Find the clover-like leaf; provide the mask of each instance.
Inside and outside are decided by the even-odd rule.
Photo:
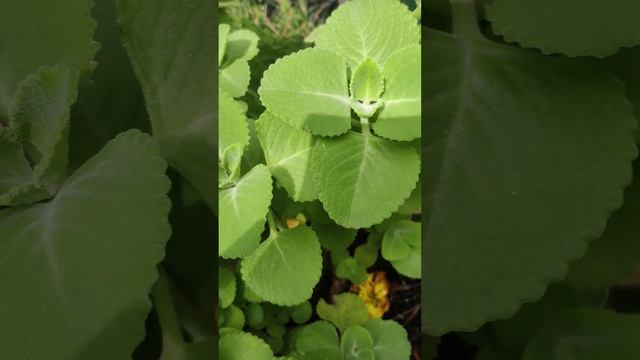
[[[170,0],[159,6],[156,0],[143,0],[139,1],[117,0],[118,21],[122,35],[122,40],[143,91],[151,121],[153,134],[161,146],[162,153],[172,167],[176,169],[208,204],[215,211],[216,190],[214,185],[216,172],[216,122],[218,86],[215,69],[217,65],[215,42],[218,34],[214,19],[217,3],[205,0],[188,1]]]
[[[375,355],[372,349],[373,345],[373,338],[367,329],[359,325],[351,325],[344,333],[341,339],[341,349],[345,360],[375,360]]]
[[[218,356],[220,360],[244,360],[248,358],[255,360],[273,360],[274,356],[272,351],[268,344],[258,337],[251,334],[239,331],[232,331],[221,335],[219,342]]]
[[[359,284],[367,280],[367,275],[366,268],[357,261],[354,257],[347,256],[343,259],[337,264],[335,272],[336,276],[340,278],[347,279],[354,284]]]
[[[303,357],[303,359],[341,359],[341,352],[339,336],[335,327],[330,323],[326,321],[318,321],[305,326],[297,338],[296,343],[296,349]]]
[[[420,160],[414,148],[410,145],[392,141],[369,134],[350,132],[342,136],[334,138],[322,138],[318,140],[313,151],[312,160],[314,185],[326,211],[337,224],[349,228],[364,228],[381,222],[399,208],[415,187],[420,170]]]
[[[376,120],[373,124],[373,130],[379,135],[392,140],[407,141],[413,140],[421,137],[421,46],[410,46],[395,53],[388,59],[384,66],[384,74],[386,83],[383,98],[383,107],[379,112]]]
[[[345,133],[351,126],[351,112],[348,89],[347,68],[344,60],[334,53],[326,50],[311,48],[287,56],[278,60],[265,71],[258,91],[260,98],[267,110],[296,127],[320,136],[333,136]]]
[[[268,210],[272,197],[272,182],[270,173],[266,166],[258,165],[245,175],[232,187],[224,189],[219,192],[219,255],[225,258],[235,258],[247,256],[257,247],[260,241],[260,236],[263,230]]]
[[[78,359],[128,359],[144,335],[144,323],[151,308],[147,293],[157,277],[156,264],[164,257],[164,248],[171,231],[168,221],[170,203],[166,194],[171,184],[165,174],[166,164],[150,136],[133,130],[118,136],[68,178],[53,200],[30,206],[0,211],[0,276],[4,285],[0,299],[0,316],[9,326],[0,327],[1,344],[0,358],[13,359],[23,358],[61,360]]]
[[[634,314],[618,314],[609,309],[576,308],[567,310],[559,314],[554,321],[544,327],[531,338],[522,356],[522,360],[561,360],[573,358],[583,360],[618,359],[632,359],[640,357],[640,344],[634,335],[640,332],[640,315]]]
[[[294,201],[310,201],[317,198],[311,174],[311,156],[315,141],[314,137],[309,133],[291,126],[268,112],[264,112],[256,123],[256,131],[264,152],[266,163],[273,176],[282,184]]]
[[[319,240],[311,228],[304,226],[299,226],[293,229],[281,231],[273,234],[257,248],[254,253],[243,259],[241,266],[242,278],[251,289],[259,296],[265,300],[278,305],[291,306],[299,304],[310,298],[316,285],[320,278],[322,267],[322,258]]]
[[[420,27],[408,8],[398,0],[354,0],[342,5],[330,16],[320,32],[316,34],[314,40],[317,47],[334,51],[348,61],[350,66],[354,67],[362,61],[369,58],[382,65],[392,53],[407,46],[420,44]]]
[[[640,3],[634,0],[618,0],[606,2],[606,10],[601,2],[592,0],[588,1],[573,0],[569,1],[539,0],[497,0],[487,9],[487,17],[492,23],[492,27],[496,33],[504,36],[507,41],[517,42],[526,47],[538,48],[547,54],[560,53],[570,56],[589,56],[604,57],[614,54],[619,48],[632,46],[640,44],[638,15],[640,11]],[[603,17],[603,10],[607,12]]]
[[[351,97],[366,104],[378,100],[384,89],[384,81],[380,67],[376,62],[370,59],[365,59],[356,67],[351,78],[350,85],[350,89]]]
[[[99,46],[92,39],[95,28],[95,22],[91,17],[92,0],[71,0],[63,2],[34,0],[28,0],[17,2],[2,0],[0,6],[3,10],[0,14],[0,82],[0,119],[8,120],[18,86],[28,75],[37,73],[42,66],[65,65],[75,69],[85,76],[89,73],[92,67],[91,61]]]
[[[432,169],[423,174],[425,203],[425,250],[422,264],[425,274],[422,290],[424,331],[436,335],[452,330],[474,330],[488,320],[510,317],[524,303],[540,298],[550,282],[564,277],[568,264],[583,254],[588,241],[601,235],[611,212],[622,204],[623,189],[631,180],[631,163],[637,154],[633,133],[637,126],[622,86],[597,64],[587,60],[544,56],[536,52],[492,43],[483,39],[462,41],[450,35],[428,30],[426,45],[431,56],[431,66],[427,67],[425,80],[432,91],[424,104],[431,120],[424,123],[427,137],[423,139],[423,159]]]
[[[5,130],[5,134],[12,130],[16,138],[6,156],[8,163],[2,164],[7,172],[0,176],[6,179],[1,181],[14,184],[4,189],[0,185],[0,206],[23,204],[38,201],[52,197],[66,178],[68,155],[69,109],[76,99],[79,76],[78,71],[63,65],[52,67],[42,67],[36,75],[30,75],[20,85],[16,93],[12,116],[11,129]],[[25,161],[35,164],[32,169],[25,168]],[[20,145],[17,149],[15,141],[19,141]],[[21,176],[15,177],[16,172]]]
[[[382,241],[382,256],[389,261],[399,273],[412,278],[421,278],[421,242],[421,224],[416,222],[402,220],[395,222],[388,227]]]
[[[368,320],[369,316],[366,304],[357,295],[350,293],[344,293],[333,296],[333,304],[328,304],[322,298],[318,303],[316,311],[319,317],[332,323],[343,333],[352,325],[362,325]]]
[[[392,320],[371,319],[361,325],[368,330],[373,340],[373,349],[376,360],[387,360],[391,359],[408,360],[411,355],[411,344],[408,339],[408,334],[403,326]]]

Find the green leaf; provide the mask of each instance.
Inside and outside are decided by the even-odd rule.
[[[241,269],[243,279],[256,294],[265,300],[278,305],[291,306],[299,304],[310,298],[316,285],[320,278],[322,267],[322,258],[319,240],[315,234],[310,228],[301,225],[293,229],[281,231],[271,235],[267,240],[262,243],[254,253],[243,259]]]
[[[316,311],[319,317],[332,323],[343,333],[352,325],[363,325],[369,318],[367,307],[363,301],[357,295],[350,293],[344,293],[333,296],[333,304],[328,304],[322,299],[319,300]]]
[[[614,56],[610,57],[605,60],[605,64],[608,70],[619,78],[624,83],[627,96],[634,106],[634,112],[636,119],[640,119],[640,69],[637,65],[640,61],[640,46],[629,49],[624,49],[620,51]],[[640,141],[640,135],[638,132],[637,137]]]
[[[137,77],[141,84],[150,116],[154,136],[160,144],[163,156],[182,175],[213,209],[217,193],[214,185],[216,169],[216,141],[217,125],[215,120],[217,91],[216,56],[216,46],[217,28],[213,19],[216,9],[216,3],[205,0],[187,1],[177,0],[168,0],[161,6],[154,0],[129,1],[117,0],[118,23],[121,29],[122,39]]]
[[[379,65],[374,61],[370,59],[365,59],[356,67],[351,78],[350,85],[350,89],[351,97],[366,104],[377,101],[384,90],[384,80]]]
[[[410,145],[391,141],[368,134],[351,133],[335,138],[322,138],[317,141],[312,157],[314,184],[326,211],[337,224],[349,228],[364,228],[381,222],[392,214],[409,196],[416,184],[420,170],[420,160],[414,148]]]
[[[75,68],[83,75],[88,75],[93,65],[91,61],[99,45],[92,40],[96,22],[90,18],[92,0],[70,0],[62,3],[57,1],[27,0],[18,3],[8,0],[1,0],[0,6],[3,10],[0,14],[0,42],[2,49],[0,56],[0,119],[9,119],[10,113],[19,84],[30,74],[34,74],[43,66],[65,65]]]
[[[367,280],[367,274],[366,269],[363,265],[359,264],[357,260],[352,257],[348,256],[338,263],[336,267],[335,274],[337,277],[350,280],[354,284],[360,284],[366,280]]]
[[[392,53],[407,46],[420,44],[420,27],[408,8],[397,0],[355,0],[344,4],[334,11],[315,38],[316,47],[334,51],[347,60],[350,66],[354,67],[362,61],[369,58],[382,65]]]
[[[576,289],[595,290],[601,290],[606,289],[620,281],[626,276],[631,275],[640,262],[640,227],[638,223],[638,215],[640,211],[640,162],[636,161],[634,165],[634,182],[626,189],[624,204],[609,219],[606,229],[602,236],[589,244],[586,254],[579,260],[570,266],[565,280]]]
[[[432,90],[425,103],[431,121],[425,123],[427,136],[423,141],[423,158],[432,170],[423,174],[425,203],[425,250],[422,265],[426,270],[422,290],[424,331],[436,335],[453,330],[473,331],[488,320],[506,318],[514,314],[521,304],[541,298],[548,284],[564,277],[569,263],[582,256],[588,241],[601,235],[610,213],[622,204],[623,188],[631,181],[631,163],[637,154],[633,133],[637,126],[622,86],[598,65],[589,60],[542,56],[535,52],[492,43],[486,40],[464,41],[442,33],[427,31],[427,52],[431,54],[431,66],[426,68],[426,82]]]
[[[376,262],[378,258],[378,254],[380,253],[380,246],[378,243],[371,241],[371,234],[368,241],[368,242],[357,247],[354,252],[354,257],[360,265],[366,268],[373,266]]]
[[[344,333],[341,340],[341,350],[346,360],[375,360],[375,356],[372,349],[373,341],[371,334],[363,327],[358,325],[351,325]]]
[[[312,221],[312,228],[316,233],[323,247],[324,247],[330,251],[338,251],[346,249],[354,242],[356,235],[356,230],[342,227],[334,223],[324,224],[318,224]]]
[[[311,134],[291,126],[266,111],[256,122],[256,131],[264,152],[266,163],[273,176],[282,184],[294,201],[311,201],[317,198],[311,174],[311,153],[316,141]]]
[[[309,301],[306,301],[298,305],[297,305],[291,309],[291,319],[297,324],[301,324],[305,323],[309,321],[313,314],[313,309]]]
[[[421,278],[421,238],[421,223],[404,220],[400,220],[393,223],[388,227],[382,241],[382,256],[389,261],[400,274],[413,278]]]
[[[260,241],[260,235],[264,229],[268,208],[272,198],[272,183],[271,176],[266,166],[258,165],[241,178],[234,187],[219,191],[219,255],[225,258],[235,258],[247,256],[257,247]]]
[[[231,96],[235,98],[241,97],[246,93],[249,86],[251,75],[250,68],[248,62],[243,60],[238,60],[227,67],[220,69],[219,79],[221,89],[223,90]]]
[[[510,42],[519,42],[522,46],[541,49],[545,54],[560,53],[570,56],[590,56],[603,57],[614,54],[620,47],[628,47],[640,44],[638,15],[640,11],[640,3],[633,0],[619,0],[607,3],[606,9],[599,1],[497,0],[487,9],[487,17],[492,23],[493,30]]]
[[[222,159],[222,154],[230,145],[239,144],[243,150],[249,143],[249,132],[247,120],[241,109],[239,104],[227,94],[220,90],[218,101],[219,105],[219,112],[220,122],[218,126],[218,156]]]
[[[221,308],[225,308],[229,306],[233,303],[236,296],[236,279],[234,273],[226,267],[219,267],[218,273],[219,287],[218,285],[220,304]]]
[[[224,55],[227,63],[234,63],[240,61],[248,61],[254,58],[259,52],[258,46],[259,38],[254,32],[245,29],[242,29],[231,32],[226,39]]]
[[[261,339],[251,334],[239,331],[229,332],[220,337],[218,355],[220,360],[245,360],[249,358],[253,360],[273,360],[274,356],[272,351],[269,346]]]
[[[226,308],[223,311],[224,322],[223,326],[228,328],[232,328],[240,330],[244,328],[246,320],[243,311],[235,305],[231,305]]]
[[[571,359],[590,360],[613,359],[632,359],[640,357],[640,343],[635,335],[640,331],[640,315],[634,314],[618,314],[610,310],[604,309],[576,308],[560,313],[552,324],[542,329],[531,338],[522,356],[522,360],[558,360]]]
[[[138,131],[130,131],[120,135],[73,174],[61,188],[53,200],[28,207],[0,211],[0,265],[0,278],[3,284],[3,295],[0,299],[0,316],[9,326],[0,327],[0,336],[3,340],[0,358],[21,359],[28,353],[30,359],[68,360],[73,359],[128,359],[144,335],[144,323],[150,310],[148,291],[157,277],[156,265],[164,255],[164,246],[171,232],[168,222],[170,202],[166,196],[170,183],[165,174],[166,165],[152,139]]]
[[[229,24],[219,24],[218,27],[218,66],[222,65],[222,62],[224,58],[227,46],[227,40],[231,29]]]
[[[334,136],[347,132],[351,126],[351,112],[349,101],[347,74],[347,68],[343,60],[334,53],[330,51],[312,48],[303,50],[278,60],[265,71],[258,92],[263,105],[272,113],[296,127],[320,136]]]
[[[0,206],[24,204],[51,198],[67,177],[69,114],[70,106],[75,102],[79,78],[77,70],[61,65],[41,68],[37,74],[28,76],[20,85],[16,93],[12,116],[12,127],[17,134],[22,136],[22,154],[16,153],[16,146],[9,154],[9,164],[2,164],[8,169],[17,165],[17,169],[9,170],[8,179],[14,185],[0,193]],[[13,170],[22,174],[20,183],[11,180]],[[32,170],[26,171],[25,164],[26,159],[35,164]]]
[[[318,321],[304,327],[297,339],[296,344],[296,349],[303,355],[303,359],[334,360],[342,358],[338,334],[335,327],[331,323],[324,321]]]
[[[411,353],[411,344],[409,341],[407,332],[403,326],[392,320],[386,320],[376,319],[365,322],[362,326],[368,330],[372,337],[373,341],[373,348],[376,360],[387,360],[391,359],[406,360],[410,359]]]
[[[383,101],[383,107],[373,125],[374,132],[379,135],[392,140],[407,141],[413,140],[421,137],[421,46],[410,46],[393,54],[384,65],[384,74],[386,82],[385,92],[382,97]]]

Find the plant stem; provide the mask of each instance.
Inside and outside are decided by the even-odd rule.
[[[154,286],[151,295],[156,311],[162,331],[162,359],[169,359],[178,358],[182,356],[184,341],[180,324],[174,306],[171,295],[168,275],[160,265],[158,268],[159,276],[158,280]]]
[[[278,231],[277,225],[275,219],[275,215],[272,209],[270,209],[267,215],[267,219],[269,227],[270,233],[270,237],[275,235]]]
[[[370,130],[369,119],[364,117],[360,117],[360,122],[362,126],[362,134],[367,136],[371,134]]]
[[[482,34],[479,29],[478,20],[476,12],[476,5],[475,0],[449,0],[451,5],[453,25],[453,33],[464,39],[470,40],[482,38]]]

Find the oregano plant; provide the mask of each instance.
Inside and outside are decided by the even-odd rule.
[[[413,351],[419,351],[418,334],[407,328],[419,318],[419,280],[421,276],[420,196],[421,80],[421,36],[417,15],[398,0],[352,0],[337,7],[310,32],[300,35],[308,40],[283,46],[291,50],[273,59],[269,39],[258,26],[232,27],[232,22],[219,24],[219,134],[218,151],[220,288],[218,321],[220,329],[220,359],[300,359],[409,359]],[[393,303],[390,296],[402,294],[413,300]],[[234,34],[243,34],[244,47],[233,45]],[[272,59],[260,74],[253,73],[267,59]],[[250,100],[255,94],[260,101],[259,108]],[[260,80],[252,83],[247,73]],[[278,40],[290,44],[300,40]]]

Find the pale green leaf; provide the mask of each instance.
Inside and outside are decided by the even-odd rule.
[[[222,65],[222,62],[224,58],[227,46],[226,46],[229,33],[230,33],[230,25],[226,24],[219,24],[218,27],[218,66]]]
[[[232,271],[225,267],[220,267],[218,271],[218,275],[219,285],[218,284],[220,305],[223,309],[229,306],[233,303],[236,296],[236,280],[235,275]]]
[[[258,91],[260,98],[267,110],[296,127],[320,136],[334,136],[347,132],[351,127],[351,111],[349,103],[347,68],[344,60],[334,53],[330,51],[312,48],[299,51],[278,60],[265,71]]]
[[[331,222],[327,224],[318,224],[312,219],[312,227],[316,233],[323,247],[331,251],[338,251],[346,249],[354,242],[357,231],[353,229],[348,229]]]
[[[249,132],[247,120],[238,103],[223,91],[220,91],[218,100],[219,106],[218,143],[218,155],[221,159],[224,151],[230,146],[235,144],[239,144],[243,150],[249,144]]]
[[[219,74],[220,86],[222,90],[223,90],[231,96],[235,98],[241,97],[246,93],[249,86],[251,75],[249,64],[247,61],[239,60],[226,67],[221,69]]]
[[[322,267],[322,258],[319,240],[311,228],[302,225],[293,229],[281,231],[273,234],[257,248],[254,253],[243,259],[241,267],[242,278],[255,293],[265,300],[278,305],[291,306],[299,304],[310,298],[316,285],[320,278]]]
[[[90,17],[92,0],[69,0],[64,2],[49,0],[28,0],[17,2],[9,0],[0,0],[0,27],[0,121],[9,119],[10,112],[19,83],[30,74],[34,74],[43,66],[65,65],[75,68],[83,75],[87,76],[93,66],[91,61],[99,45],[92,40],[96,22]]]
[[[435,335],[454,330],[473,331],[489,320],[511,317],[523,303],[534,301],[543,295],[548,284],[565,276],[568,264],[583,255],[588,241],[600,237],[611,213],[622,204],[623,188],[631,181],[631,164],[637,153],[634,137],[637,124],[622,86],[597,64],[587,59],[572,59],[544,56],[536,52],[493,43],[483,39],[464,41],[436,31],[427,31],[426,51],[431,54],[431,66],[426,68],[425,80],[431,90],[425,105],[431,120],[426,122],[422,157],[431,170],[423,174],[425,203],[425,247],[422,265],[426,270],[422,290],[424,331]]]
[[[420,27],[408,8],[398,0],[355,0],[346,3],[338,8],[327,20],[321,31],[315,35],[315,43],[317,47],[334,51],[347,60],[350,66],[354,67],[362,61],[369,58],[381,64],[394,52],[407,46],[420,44]]]
[[[219,360],[245,360],[249,358],[252,360],[273,360],[274,356],[272,351],[269,346],[261,339],[251,334],[239,331],[229,332],[220,337],[218,354]]]
[[[379,135],[393,140],[410,141],[421,137],[421,46],[410,46],[393,54],[384,65],[385,91],[382,97],[383,101],[383,106],[373,125],[374,132]]]
[[[228,35],[225,47],[225,62],[229,63],[241,61],[248,61],[254,58],[259,52],[258,46],[259,38],[254,32],[245,29],[241,29],[232,32]]]
[[[164,246],[171,233],[168,221],[170,203],[166,194],[171,184],[165,175],[166,165],[152,139],[138,131],[130,131],[120,135],[73,174],[61,188],[53,200],[28,207],[0,211],[0,278],[4,284],[0,301],[0,316],[8,326],[0,326],[0,336],[3,340],[0,349],[0,359],[24,359],[26,353],[31,360],[108,360],[129,358],[145,333],[144,324],[151,307],[147,294],[157,277],[156,264],[164,257]]]
[[[151,121],[154,136],[160,144],[163,156],[192,186],[215,211],[216,190],[214,185],[216,169],[216,121],[218,89],[216,67],[216,40],[218,33],[215,20],[216,3],[208,0],[185,1],[181,0],[167,0],[160,7],[156,0],[143,0],[137,1],[117,0],[118,22],[120,26],[123,42],[143,91]]]
[[[492,27],[496,33],[502,35],[507,41],[518,42],[523,46],[541,49],[545,53],[561,53],[570,56],[590,56],[603,57],[614,54],[620,47],[628,47],[640,44],[640,20],[640,2],[633,0],[614,0],[604,3],[594,0],[573,0],[565,1],[543,0],[497,0],[487,9],[487,17],[492,23]]]
[[[318,321],[304,327],[299,335],[296,342],[296,349],[303,355],[303,359],[334,360],[341,358],[341,353],[339,337],[335,327],[331,323],[324,321]]]
[[[382,241],[382,256],[386,259],[391,262],[395,269],[401,274],[411,278],[421,278],[421,270],[422,250],[421,245],[422,241],[421,232],[421,224],[419,223],[406,220],[401,220],[393,223],[387,228]]]
[[[391,141],[368,134],[350,132],[342,136],[334,138],[322,138],[318,140],[312,156],[314,184],[326,211],[337,224],[350,228],[364,228],[381,222],[397,210],[415,188],[420,170],[420,160],[414,148],[410,145]]]
[[[377,101],[384,90],[384,81],[380,67],[376,62],[370,59],[365,59],[356,67],[351,78],[350,85],[350,89],[351,97],[366,104]]]
[[[372,349],[373,341],[371,334],[364,327],[357,325],[351,325],[344,333],[341,339],[341,349],[344,356],[345,360],[375,360],[375,356]]]
[[[387,320],[375,319],[365,322],[362,326],[368,330],[372,337],[373,341],[373,348],[376,360],[409,360],[411,355],[411,344],[409,341],[407,332],[403,326],[392,320]]]
[[[257,247],[260,241],[260,235],[264,229],[268,209],[272,196],[272,182],[270,173],[265,165],[257,165],[237,182],[235,186],[219,191],[219,255],[225,258],[235,258],[247,256]]]
[[[369,318],[367,306],[357,295],[350,293],[344,293],[333,296],[333,304],[328,304],[322,298],[318,303],[316,311],[319,317],[332,323],[343,333],[352,325],[363,325]]]
[[[310,201],[317,198],[311,174],[311,153],[316,141],[310,133],[297,129],[277,118],[266,111],[256,122],[256,131],[264,152],[266,163],[273,176],[282,184],[294,201]]]
[[[356,258],[348,256],[343,259],[336,265],[335,275],[340,278],[347,279],[354,284],[360,284],[367,280],[367,275],[366,268],[357,262]]]

